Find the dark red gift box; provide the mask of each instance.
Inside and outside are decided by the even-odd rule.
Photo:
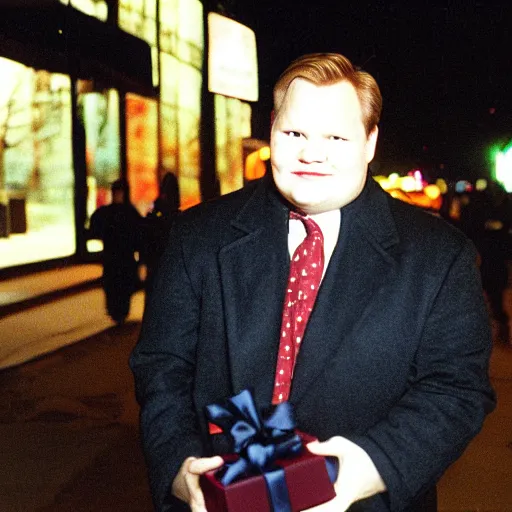
[[[279,459],[275,464],[285,470],[285,478],[288,490],[292,512],[298,512],[331,500],[336,496],[333,485],[330,481],[324,457],[312,454],[304,447],[303,452],[298,456],[288,459]],[[272,512],[267,486],[263,475],[253,476],[236,481],[224,487],[216,477],[217,470],[213,470],[200,477],[200,484],[204,494],[207,512]],[[299,433],[305,444],[315,440],[315,438],[305,434]]]

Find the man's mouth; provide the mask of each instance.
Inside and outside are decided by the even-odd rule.
[[[326,177],[330,176],[330,174],[317,172],[311,171],[292,171],[292,174],[301,177]]]

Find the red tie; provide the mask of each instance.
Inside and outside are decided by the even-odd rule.
[[[277,404],[286,401],[289,397],[294,368],[309,316],[313,308],[322,277],[324,264],[323,243],[323,234],[318,225],[310,218],[292,211],[289,218],[302,220],[306,230],[306,237],[294,252],[290,265],[289,280],[283,310],[281,332],[272,403]]]

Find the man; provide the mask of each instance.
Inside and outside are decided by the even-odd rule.
[[[91,216],[88,233],[88,237],[92,239],[101,239],[103,243],[103,251],[102,255],[103,271],[102,281],[105,295],[107,314],[118,324],[122,324],[125,320],[129,313],[131,297],[139,285],[138,270],[138,263],[136,259],[136,252],[140,250],[139,232],[141,217],[133,205],[125,201],[128,196],[128,184],[121,180],[116,180],[111,184],[112,203],[98,208]]]
[[[131,357],[141,409],[141,429],[156,509],[179,510],[178,503],[187,502],[194,512],[205,510],[197,475],[223,464],[218,454],[226,449],[224,435],[209,435],[203,407],[251,386],[260,409],[288,398],[293,405],[299,429],[319,438],[307,447],[316,454],[338,456],[340,463],[335,499],[314,511],[435,511],[435,483],[481,428],[485,415],[493,409],[494,397],[488,381],[490,333],[473,247],[464,235],[439,219],[388,196],[368,175],[367,166],[374,156],[382,101],[376,81],[339,54],[312,54],[296,60],[282,75],[275,86],[271,146],[272,174],[242,190],[185,212],[175,224],[143,323],[140,340]],[[322,279],[319,291],[314,284],[298,291],[298,299],[288,300],[297,280],[311,271]],[[311,289],[318,294],[313,304],[297,313],[295,307]],[[318,252],[319,243],[324,252],[313,264],[302,260],[310,250]],[[314,241],[302,253],[296,251],[314,230]],[[297,262],[303,264],[302,274],[294,274]]]
[[[145,280],[146,292],[149,293],[153,279],[158,263],[166,244],[170,229],[174,220],[179,213],[180,201],[179,183],[176,177],[172,172],[167,172],[161,181],[159,194],[154,203],[152,210],[148,212],[142,223],[142,237],[144,240],[142,258],[146,266],[147,272]]]
[[[486,294],[491,315],[496,325],[496,337],[501,343],[510,344],[509,317],[504,306],[504,294],[508,285],[509,275],[508,269],[509,249],[509,233],[511,225],[510,205],[507,194],[501,185],[496,182],[491,182],[485,191],[474,191],[468,195],[468,202],[461,212],[459,226],[475,245],[480,257],[480,271],[483,288]]]

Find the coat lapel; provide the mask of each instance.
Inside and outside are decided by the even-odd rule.
[[[394,275],[396,263],[388,249],[398,243],[398,237],[393,220],[389,211],[385,194],[371,178],[362,195],[351,205],[344,207],[339,239],[317,297],[314,309],[310,317],[302,346],[297,360],[290,399],[293,403],[297,403],[335,357],[338,352],[350,342],[375,305],[375,300],[381,287]]]
[[[288,226],[288,208],[278,200],[276,192],[267,186],[264,180],[232,223],[232,228],[240,234],[239,238],[221,249],[219,257],[232,384],[235,394],[249,385],[253,388],[257,402],[261,404],[269,404],[271,400],[277,351],[278,347],[282,307],[289,269],[289,259],[287,242]]]
[[[267,406],[271,402],[284,296],[289,272],[288,235],[288,207],[281,202],[275,189],[265,178],[231,224],[237,235],[236,239],[221,249],[219,259],[232,385],[234,394],[249,385],[253,388],[257,403]],[[370,178],[365,190],[354,203],[344,208],[339,240],[323,281],[308,325],[297,361],[290,399],[296,404],[342,348],[349,344],[371,311],[380,288],[393,277],[397,265],[390,249],[398,243],[398,237],[385,194]]]

